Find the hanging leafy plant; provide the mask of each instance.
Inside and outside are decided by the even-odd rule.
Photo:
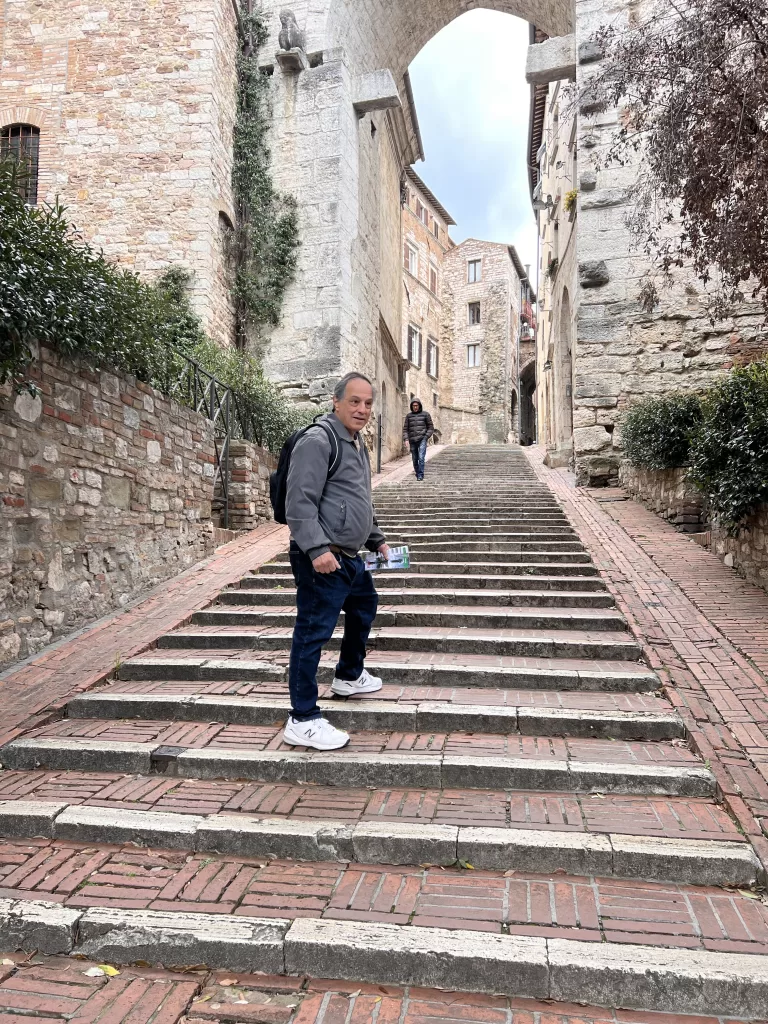
[[[234,292],[238,347],[244,348],[248,342],[259,338],[265,328],[279,325],[283,295],[295,276],[299,242],[297,203],[293,197],[279,192],[275,189],[270,169],[271,156],[267,141],[271,118],[269,95],[269,77],[259,68],[257,54],[268,35],[262,14],[241,10],[243,45],[237,61],[238,87],[237,115],[234,132],[232,179],[236,216],[231,252],[234,265]]]

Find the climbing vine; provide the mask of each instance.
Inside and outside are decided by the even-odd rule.
[[[232,183],[236,210],[236,221],[231,246],[234,275],[233,292],[236,310],[238,347],[245,348],[247,343],[259,339],[263,328],[278,326],[283,296],[295,275],[299,242],[297,204],[294,198],[275,189],[270,169],[271,156],[267,141],[271,115],[268,76],[259,68],[257,55],[268,34],[262,15],[242,6],[241,17],[242,46],[237,63],[238,87],[237,113],[234,134]]]

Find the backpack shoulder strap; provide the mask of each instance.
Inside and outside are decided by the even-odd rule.
[[[323,420],[319,420],[310,425],[309,430],[313,426],[321,427],[325,432],[330,442],[331,452],[329,458],[327,479],[329,479],[335,474],[339,467],[342,455],[342,451],[337,434],[329,424]]]

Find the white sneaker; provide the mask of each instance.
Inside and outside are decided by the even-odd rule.
[[[283,740],[286,744],[305,746],[320,750],[334,750],[346,746],[350,740],[349,734],[334,727],[325,718],[319,718],[307,721],[297,721],[290,715],[284,730]]]
[[[332,692],[338,695],[345,696],[350,696],[377,691],[382,688],[383,683],[381,678],[371,675],[365,668],[360,676],[356,681],[343,680],[338,678],[334,678],[331,688]]]

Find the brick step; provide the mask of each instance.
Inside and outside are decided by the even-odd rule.
[[[405,588],[417,588],[423,595],[428,587],[440,591],[449,599],[451,595],[457,595],[470,591],[518,593],[522,591],[545,591],[605,593],[606,585],[599,576],[571,576],[563,575],[541,576],[519,574],[506,577],[499,575],[461,575],[451,576],[446,573],[422,573],[410,572],[379,572],[376,577],[376,587],[380,594],[400,593]],[[243,577],[232,589],[252,591],[279,593],[281,589],[292,589],[296,586],[291,572],[260,574],[256,573]]]
[[[573,549],[557,550],[554,546],[547,550],[547,545],[534,545],[530,547],[522,545],[485,546],[481,544],[464,547],[453,546],[420,545],[410,545],[411,562],[419,563],[459,561],[475,565],[502,563],[518,564],[524,561],[549,565],[548,563],[578,565],[591,563],[591,557],[579,546],[573,544]],[[278,564],[286,568],[290,563],[287,551],[284,555],[278,556],[269,564]]]
[[[388,627],[473,628],[490,630],[494,628],[571,630],[618,631],[626,627],[626,621],[621,613],[612,608],[568,607],[549,608],[539,607],[465,607],[425,605],[391,606],[382,601],[379,605],[375,621],[375,629]],[[220,626],[252,626],[256,627],[283,626],[293,627],[296,619],[295,608],[243,605],[218,605],[193,613],[191,620],[193,625]],[[343,625],[345,616],[343,611],[339,617],[339,624]]]
[[[534,1014],[561,1024],[639,1024],[648,1019],[639,1012],[630,1013],[576,1005],[415,987],[377,986],[346,981],[245,973],[196,971],[192,974],[124,966],[118,977],[108,978],[94,962],[55,956],[29,956],[17,955],[17,966],[6,966],[0,976],[0,1002],[5,1008],[5,1024],[25,1024],[30,1004],[41,1013],[54,1002],[77,1020],[103,1019],[113,1024],[184,1024],[188,1021],[225,1024],[247,1021],[262,1024],[322,1024],[349,1019],[357,1024],[380,1024],[384,1021],[400,1021],[404,1024],[453,1024],[457,1014],[467,1024],[532,1024]],[[701,1024],[701,1019],[676,1014],[667,1016],[664,1024]],[[710,1017],[706,1024],[727,1024],[724,1020]],[[733,1017],[728,1024],[741,1024]]]
[[[5,768],[153,773],[200,779],[232,778],[276,782],[301,782],[344,787],[367,785],[494,788],[687,796],[713,796],[714,779],[689,750],[666,741],[650,742],[497,735],[446,734],[355,733],[345,750],[323,753],[284,746],[281,726],[262,727],[205,723],[129,720],[114,722],[67,719],[31,732],[0,749],[0,757]]]
[[[547,536],[517,534],[505,539],[499,535],[499,539],[480,537],[476,539],[471,535],[458,535],[426,537],[422,535],[421,539],[411,539],[406,535],[390,533],[387,540],[395,545],[408,544],[414,559],[422,551],[427,554],[438,549],[444,550],[444,545],[450,545],[450,552],[454,555],[466,553],[514,553],[532,551],[545,554],[556,553],[584,552],[583,546],[579,540],[550,540]]]
[[[586,992],[597,1003],[673,1013],[681,1011],[728,1017],[760,1018],[768,1001],[768,948],[763,938],[746,942],[711,938],[710,904],[718,904],[718,891],[705,887],[634,887],[612,880],[602,885],[589,879],[530,877],[506,882],[516,901],[501,909],[499,897],[485,897],[494,877],[489,873],[387,870],[383,867],[299,865],[276,861],[263,865],[240,864],[240,884],[248,889],[232,913],[207,909],[228,904],[164,899],[153,895],[180,883],[157,856],[151,866],[165,872],[145,882],[147,854],[124,851],[114,854],[116,873],[94,871],[79,894],[59,902],[33,898],[30,893],[3,900],[1,912],[18,949],[122,965],[138,962],[188,970],[191,963],[233,972],[254,970],[289,976],[337,977],[379,985],[428,985],[540,1000],[582,1001]],[[680,916],[676,929],[654,932],[654,913],[635,912],[632,920],[621,920],[621,903],[643,895],[662,907],[678,908],[687,899],[696,902]],[[123,909],[119,896],[106,900],[95,893],[110,889],[107,879],[123,882],[127,868],[141,868],[146,895],[132,901],[163,909]],[[763,922],[759,909],[747,897],[729,896],[729,908]],[[396,883],[400,886],[395,906],[418,908],[409,915],[382,909]],[[237,872],[236,862],[215,860],[205,866],[210,870]],[[304,904],[283,889],[300,880]],[[706,920],[704,936],[688,937],[701,923],[699,914]],[[452,898],[465,897],[458,908],[444,905]],[[451,1019],[468,1019],[456,1006]],[[366,911],[347,910],[350,905],[377,908]],[[116,892],[137,892],[117,884]],[[132,1020],[143,1020],[135,1006]]]
[[[384,674],[386,684],[396,681],[405,687],[420,686],[436,688],[441,692],[447,687],[474,689],[523,687],[544,690],[555,687],[574,692],[639,693],[656,690],[660,687],[659,677],[643,666],[620,662],[580,659],[491,658],[469,655],[449,657],[433,654],[427,661],[423,655],[402,651],[380,656],[371,651],[365,662],[372,671]],[[186,657],[169,657],[162,648],[122,662],[118,675],[121,680],[205,680],[215,682],[235,680],[242,685],[248,682],[283,681],[287,675],[283,658],[280,663],[250,658],[240,650],[218,649],[214,655],[197,656],[193,650],[186,651]],[[333,679],[336,657],[329,653],[322,656],[318,677],[321,683],[329,684]]]
[[[318,688],[320,698],[332,701],[336,707],[349,703],[366,706],[371,700],[387,703],[394,707],[430,703],[469,705],[482,709],[491,706],[615,712],[670,712],[670,703],[657,693],[619,692],[557,689],[553,690],[526,688],[480,688],[453,686],[418,686],[387,682],[377,692],[357,697],[341,697],[332,693],[329,676],[327,682],[320,682]],[[191,696],[229,696],[277,699],[287,698],[288,686],[286,678],[250,682],[242,679],[233,668],[227,679],[220,681],[173,678],[149,680],[118,679],[106,684],[104,688],[93,693],[155,694],[185,698]]]
[[[379,577],[376,582],[380,597],[379,612],[386,611],[390,606],[439,605],[473,608],[480,606],[487,609],[524,606],[549,607],[609,608],[616,606],[614,599],[608,591],[548,590],[523,589],[519,590],[486,589],[472,590],[468,588],[459,590],[417,589],[413,587],[401,590],[391,586],[381,587]],[[236,585],[221,592],[217,600],[217,604],[241,606],[252,605],[268,606],[295,605],[296,589],[287,584],[270,590],[253,588]]]
[[[542,538],[542,540],[571,540],[578,537],[577,532],[566,522],[531,522],[521,519],[516,522],[503,522],[493,523],[471,522],[421,523],[415,522],[409,517],[404,517],[395,522],[384,523],[380,521],[379,526],[386,526],[386,536],[406,537],[415,542],[423,538],[456,538],[460,540],[476,537],[482,540],[500,538]]]
[[[567,524],[540,524],[532,528],[526,521],[518,524],[504,523],[488,525],[480,524],[462,524],[458,528],[455,524],[435,525],[416,524],[402,520],[398,523],[390,523],[387,528],[387,535],[397,536],[413,542],[451,539],[461,542],[476,539],[480,541],[531,539],[546,541],[578,541],[578,534]]]
[[[377,519],[380,525],[398,528],[403,527],[433,529],[449,528],[447,529],[478,528],[486,529],[522,527],[536,532],[540,528],[570,528],[571,524],[563,513],[548,512],[534,513],[484,514],[479,512],[471,513],[447,513],[427,515],[401,509],[399,513],[380,514],[377,508]]]
[[[501,563],[477,561],[470,559],[460,562],[439,561],[431,562],[422,559],[418,564],[412,564],[408,573],[392,572],[378,575],[377,580],[386,576],[387,580],[395,580],[415,574],[437,575],[460,578],[465,575],[475,579],[493,576],[502,577],[501,585],[507,586],[507,579],[516,579],[521,576],[530,578],[561,576],[585,577],[589,575],[599,580],[598,571],[591,562],[571,563],[530,562],[526,561]],[[286,557],[263,564],[254,572],[260,576],[290,575],[290,560]]]
[[[304,821],[327,820],[353,824],[360,821],[450,825],[580,833],[613,833],[656,838],[740,842],[746,841],[724,809],[711,799],[611,794],[584,794],[547,791],[460,789],[439,790],[414,787],[369,787],[347,788],[300,784],[188,779],[159,775],[148,776],[74,771],[4,771],[0,777],[0,802],[41,801],[67,806],[82,804],[120,809],[149,810],[206,816],[210,814],[248,814],[262,818]]]
[[[0,839],[43,838],[87,844],[118,845],[131,843],[137,846],[254,858],[285,858],[295,861],[347,862],[374,865],[430,865],[450,867],[462,860],[481,870],[569,874],[673,882],[679,884],[717,886],[752,886],[757,882],[758,862],[749,843],[742,841],[666,838],[605,832],[597,834],[570,831],[367,820],[354,824],[326,819],[286,819],[244,814],[199,814],[65,803],[61,801],[0,800]]]
[[[453,629],[442,627],[415,629],[392,627],[373,627],[367,648],[371,652],[407,651],[429,653],[437,646],[443,654],[479,654],[492,657],[509,656],[637,661],[641,658],[641,648],[628,632],[617,632],[520,629],[489,630]],[[156,647],[164,649],[193,648],[247,648],[257,651],[289,651],[292,633],[291,628],[228,626],[185,626],[158,639]],[[342,631],[337,630],[325,649],[337,650],[340,646]]]
[[[640,740],[672,739],[686,736],[682,721],[672,710],[638,711],[549,707],[527,703],[520,705],[466,705],[444,701],[400,702],[369,698],[352,700],[325,699],[319,702],[325,717],[340,728],[353,730],[396,731],[410,733],[449,732],[460,726],[465,732],[549,736],[595,737]],[[124,692],[109,688],[73,697],[65,707],[70,719],[162,719],[170,721],[216,722],[255,726],[267,726],[284,722],[290,710],[289,697],[277,697],[195,693]]]

